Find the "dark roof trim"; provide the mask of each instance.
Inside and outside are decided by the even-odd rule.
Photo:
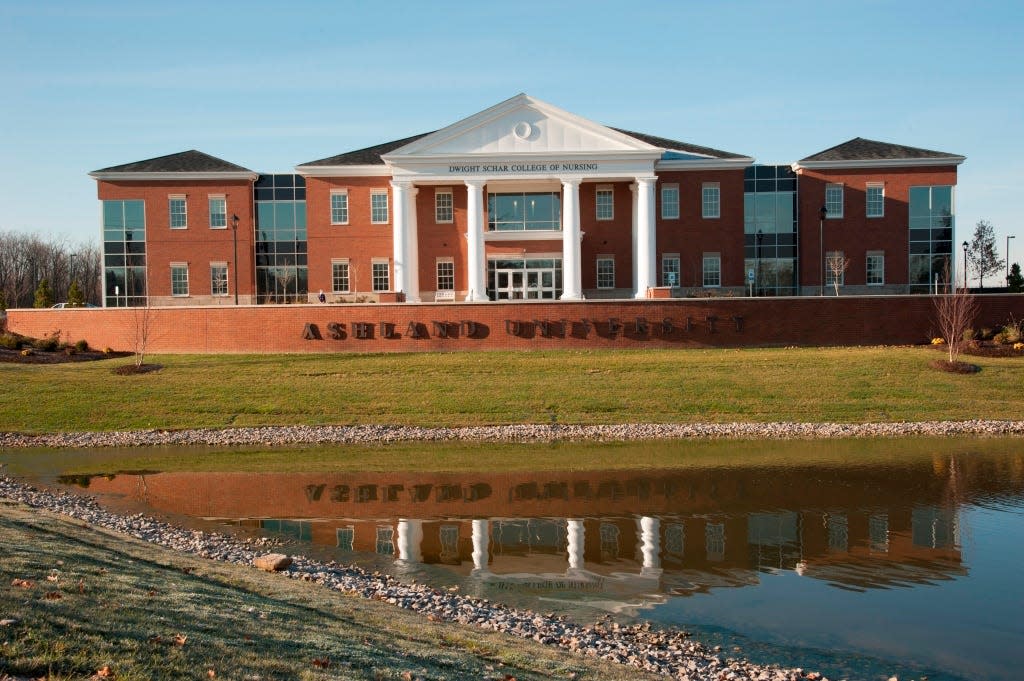
[[[251,170],[196,150],[191,150],[177,153],[140,161],[114,166],[94,171],[91,175],[124,173],[128,174],[143,173],[179,173],[183,174],[210,173],[254,173]]]

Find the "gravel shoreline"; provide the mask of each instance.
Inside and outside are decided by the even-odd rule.
[[[500,632],[586,655],[656,673],[681,681],[793,681],[823,679],[822,675],[800,669],[755,664],[742,659],[726,658],[718,647],[713,649],[690,639],[687,631],[654,629],[649,624],[626,626],[607,621],[584,627],[561,616],[545,615],[415,583],[405,584],[390,576],[350,566],[318,562],[302,556],[292,556],[293,563],[281,574],[320,586],[384,602],[422,614],[433,621],[455,622]],[[179,551],[209,559],[250,566],[257,557],[267,554],[274,542],[264,538],[241,540],[222,534],[183,529],[139,514],[124,516],[105,511],[93,498],[68,493],[40,490],[6,477],[0,477],[0,497],[57,513]]]
[[[888,422],[878,423],[810,423],[788,422],[749,423],[634,424],[600,425],[526,424],[451,428],[375,425],[337,426],[285,426],[239,427],[171,430],[156,429],[102,432],[79,432],[35,435],[0,431],[0,448],[79,448],[196,445],[214,446],[241,445],[253,446],[379,443],[419,441],[426,442],[546,442],[556,440],[597,441],[619,441],[685,439],[796,439],[930,436],[1024,436],[1024,420],[980,420],[963,421]]]

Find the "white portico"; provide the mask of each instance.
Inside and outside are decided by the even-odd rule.
[[[586,235],[581,228],[580,187],[583,183],[631,182],[636,185],[632,241],[636,246],[634,294],[642,298],[656,283],[655,166],[665,150],[522,94],[381,156],[391,173],[394,202],[394,290],[404,292],[408,301],[419,300],[417,251],[416,198],[418,188],[463,184],[467,190],[466,261],[467,301],[488,301],[488,250],[499,253],[499,260],[491,266],[493,287],[503,290],[503,277],[519,275],[500,258],[502,244],[514,244],[526,262],[524,276],[544,290],[549,270],[561,276],[561,300],[583,300],[581,244]],[[548,206],[552,196],[560,205]]]

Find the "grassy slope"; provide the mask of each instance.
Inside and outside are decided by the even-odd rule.
[[[126,360],[58,365],[0,365],[0,385],[4,385],[0,430],[35,432],[271,424],[374,424],[461,425],[558,421],[572,423],[732,421],[834,421],[847,422],[1020,417],[1024,410],[1024,362],[1017,358],[972,358],[984,371],[968,376],[936,372],[927,363],[938,355],[925,348],[861,348],[547,352],[368,355],[156,356],[150,360],[165,367],[159,372],[130,376],[113,376],[111,367]]]
[[[0,619],[15,617],[19,623],[0,628],[0,677],[86,678],[107,665],[116,679],[209,679],[208,669],[221,679],[414,679],[566,679],[642,679],[650,676],[552,650],[535,643],[457,625],[439,624],[379,602],[370,602],[253,569],[200,560],[69,522],[51,514],[3,503],[0,507],[0,542],[5,554],[0,564]],[[14,579],[30,579],[32,588],[11,585]],[[313,660],[331,660],[327,668],[315,666]],[[185,635],[184,645],[174,644],[176,635]]]

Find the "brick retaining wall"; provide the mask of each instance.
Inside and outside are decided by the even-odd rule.
[[[361,351],[365,352],[582,348],[735,347],[744,346],[919,344],[938,334],[932,298],[927,296],[851,296],[847,297],[733,298],[560,302],[309,305],[124,309],[21,309],[8,311],[8,329],[34,338],[59,333],[65,341],[87,340],[92,347],[132,351],[136,334],[148,313],[151,324],[147,352],[178,353],[315,352]],[[974,328],[1003,326],[1010,317],[1024,320],[1024,294],[977,296],[981,311]]]

